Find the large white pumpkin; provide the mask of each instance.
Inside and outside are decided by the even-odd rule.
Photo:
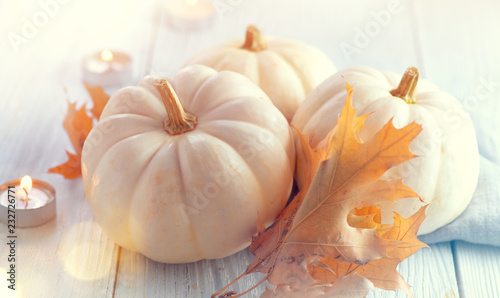
[[[295,157],[293,142],[287,121],[262,90],[240,74],[224,71],[219,73],[207,67],[197,65],[183,69],[169,81],[162,77],[146,77],[137,86],[121,89],[112,96],[104,109],[100,120],[90,133],[83,148],[82,167],[85,190],[96,219],[106,234],[118,244],[130,250],[139,252],[156,261],[172,263],[189,262],[228,256],[248,246],[252,235],[256,234],[259,221],[268,227],[285,205],[292,186]]]
[[[314,147],[334,128],[347,96],[345,84],[353,86],[353,106],[357,111],[357,116],[372,113],[359,133],[360,140],[368,140],[392,118],[396,128],[404,127],[414,121],[422,125],[423,131],[410,143],[410,150],[419,157],[410,160],[384,173],[383,179],[403,178],[404,183],[413,188],[425,202],[430,204],[427,210],[427,217],[419,230],[419,234],[426,234],[449,223],[461,214],[467,206],[471,199],[477,184],[479,168],[479,156],[475,132],[471,119],[459,101],[449,94],[438,90],[436,86],[425,80],[418,80],[418,70],[410,67],[403,77],[391,72],[382,72],[366,67],[353,67],[338,72],[312,91],[299,108],[291,123],[309,136],[310,143]],[[382,210],[383,222],[392,221],[392,209],[406,217],[414,213],[421,205],[416,199],[402,199],[393,204],[384,204]],[[295,173],[300,186],[303,182],[301,172]],[[298,154],[298,169],[302,166],[303,162]]]
[[[224,44],[213,47],[202,52],[188,61],[186,65],[199,64],[211,67],[219,71],[224,70],[234,71],[244,75],[261,88],[290,122],[299,105],[310,91],[335,72],[336,68],[328,57],[318,49],[297,40],[279,39],[261,36],[259,31],[253,26],[248,26],[245,40],[237,39]]]

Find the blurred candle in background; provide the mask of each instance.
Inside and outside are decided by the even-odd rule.
[[[106,50],[101,51],[85,57],[83,61],[83,80],[91,85],[110,86],[123,85],[127,83],[131,80],[132,73],[131,64],[131,58],[128,54],[121,52]]]
[[[188,30],[196,30],[207,26],[211,24],[215,13],[215,9],[213,4],[204,0],[172,0],[167,3],[166,9],[167,11],[167,20],[170,26],[176,29],[187,31]]]

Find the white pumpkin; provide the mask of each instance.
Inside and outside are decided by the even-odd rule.
[[[224,70],[230,70],[243,74],[262,89],[285,116],[290,121],[299,105],[310,91],[335,72],[336,68],[328,57],[318,49],[299,41],[282,39],[264,38],[254,26],[248,26],[245,40],[239,39],[206,50],[189,60],[186,65],[199,64],[211,67],[219,71]]]
[[[357,111],[357,116],[372,113],[359,133],[360,140],[368,140],[392,118],[396,128],[401,128],[415,121],[423,126],[423,131],[410,143],[410,150],[419,157],[410,160],[386,172],[382,178],[386,179],[403,178],[404,183],[413,188],[425,203],[430,203],[426,213],[427,217],[419,230],[419,234],[427,234],[451,222],[462,213],[470,202],[477,184],[479,168],[479,156],[475,132],[471,119],[459,101],[449,94],[438,90],[436,86],[425,80],[418,80],[418,68],[409,68],[403,77],[390,72],[382,72],[366,67],[355,67],[343,70],[332,76],[310,93],[298,110],[292,122],[296,127],[309,136],[311,145],[315,146],[334,128],[347,96],[345,84],[353,86],[353,106]],[[393,204],[383,204],[382,209],[383,222],[392,222],[392,209],[406,217],[414,213],[421,205],[416,199],[402,199]],[[298,168],[304,165],[299,153],[297,163]],[[297,181],[302,184],[304,178],[297,172]]]
[[[268,227],[285,205],[292,186],[295,157],[293,139],[286,120],[261,89],[240,74],[224,71],[219,73],[207,67],[197,65],[183,69],[169,81],[162,77],[146,77],[137,86],[121,89],[112,96],[104,109],[99,123],[93,128],[84,145],[82,160],[83,182],[96,220],[108,236],[120,245],[130,250],[139,252],[156,261],[171,263],[182,263],[228,256],[248,246],[252,235],[256,234],[259,221]]]

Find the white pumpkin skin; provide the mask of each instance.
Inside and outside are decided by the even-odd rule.
[[[260,89],[243,76],[232,72],[217,72],[205,66],[191,66],[182,70],[170,81],[185,110],[198,118],[194,130],[171,136],[164,128],[163,122],[168,116],[152,77],[146,77],[137,86],[121,89],[112,96],[105,108],[99,122],[89,135],[83,149],[82,168],[85,190],[96,219],[106,234],[118,244],[132,251],[138,251],[157,262],[182,263],[228,256],[246,247],[257,230],[258,219],[268,227],[285,205],[292,186],[295,156],[293,142],[287,121]]]
[[[479,158],[476,135],[471,119],[459,101],[449,94],[439,91],[437,87],[428,81],[420,79],[414,92],[415,104],[409,104],[400,98],[391,95],[390,91],[398,87],[402,76],[389,72],[382,72],[366,67],[354,67],[343,70],[332,76],[310,93],[298,110],[291,123],[308,136],[312,146],[316,146],[336,124],[347,96],[345,84],[353,86],[353,106],[357,111],[358,116],[373,113],[366,120],[358,135],[361,140],[368,140],[392,118],[396,128],[401,128],[415,121],[422,125],[422,131],[410,144],[410,151],[419,156],[395,167],[384,174],[383,179],[403,178],[404,183],[412,188],[426,203],[430,203],[426,213],[427,216],[419,230],[419,235],[427,234],[451,222],[463,212],[469,203],[476,187],[479,173]],[[420,208],[421,204],[416,199],[401,199],[392,204],[382,204],[383,222],[391,222],[394,210],[406,218]],[[300,186],[304,178],[297,172],[296,177]],[[299,153],[296,165],[300,168],[303,162]]]
[[[296,110],[307,94],[328,77],[336,72],[336,68],[328,57],[318,49],[299,41],[281,39],[267,38],[267,45],[256,44],[252,50],[251,46],[242,48],[246,40],[238,39],[206,50],[189,60],[186,65],[199,64],[206,65],[219,71],[226,70],[234,71],[244,75],[261,88],[290,122]],[[256,39],[261,38],[256,27],[249,26],[247,30],[247,41],[252,38]],[[254,43],[261,42],[254,39]]]

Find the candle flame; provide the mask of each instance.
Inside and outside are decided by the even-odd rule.
[[[103,50],[101,53],[101,59],[106,62],[108,62],[112,60],[113,60],[113,53],[109,50]]]
[[[195,5],[198,1],[199,0],[186,0],[187,4],[191,5]]]
[[[30,176],[26,175],[21,180],[20,186],[27,192],[29,192],[31,190],[32,186],[32,180]]]

